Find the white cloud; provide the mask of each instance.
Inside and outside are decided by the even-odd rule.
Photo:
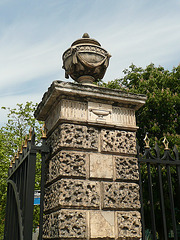
[[[144,67],[152,62],[158,65],[164,65],[171,70],[173,64],[178,65],[180,52],[180,17],[179,12],[180,8],[179,1],[175,0],[171,1],[165,1],[159,0],[155,2],[148,0],[129,0],[125,1],[113,0],[114,1],[105,0],[83,1],[79,0],[67,1],[63,0],[38,2],[34,0],[29,3],[22,2],[17,0],[16,3],[12,1],[0,1],[0,4],[4,10],[0,24],[0,94],[3,90],[3,99],[0,95],[0,105],[11,106],[12,103],[22,103],[23,101],[32,100],[40,101],[39,97],[47,90],[48,84],[55,79],[49,79],[47,83],[43,83],[43,79],[47,80],[47,76],[59,76],[59,80],[65,80],[61,57],[63,53],[71,44],[75,40],[81,37],[84,32],[89,32],[90,36],[97,39],[112,55],[109,67],[103,81],[109,81],[122,76],[122,70],[128,67],[132,62],[137,65]],[[29,87],[29,94],[22,88],[26,85],[36,85],[40,88],[33,93],[33,88]],[[36,82],[38,79],[44,86],[40,87]],[[10,8],[10,4],[13,5],[14,9]],[[19,89],[17,92],[17,85]]]

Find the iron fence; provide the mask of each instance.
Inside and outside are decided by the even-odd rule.
[[[46,144],[45,137],[42,138],[42,146],[36,146],[35,141],[35,134],[34,130],[30,132],[29,140],[28,138],[25,142],[21,149],[11,162],[8,174],[7,185],[7,197],[6,214],[5,223],[4,240],[32,240],[33,219],[34,195],[35,178],[36,160],[36,156],[37,152],[41,152],[41,191],[40,214],[40,220],[39,239],[42,239],[43,208],[44,186],[44,172],[45,160],[47,153],[48,155],[49,150]]]
[[[164,150],[163,156],[161,156],[159,147],[156,143],[153,153],[149,146],[149,141],[146,135],[145,141],[146,143],[144,154],[141,154],[138,147],[139,182],[140,188],[141,213],[142,221],[142,232],[143,240],[153,239],[154,240],[159,239],[163,240],[172,239],[176,240],[180,239],[180,235],[178,235],[178,232],[180,220],[180,163],[179,154],[175,146],[173,150],[174,156],[172,156],[168,147],[168,143],[166,138],[164,138],[165,149]]]

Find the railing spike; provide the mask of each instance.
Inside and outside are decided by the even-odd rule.
[[[175,158],[176,160],[180,160],[179,157],[179,153],[177,148],[176,145],[175,145],[173,149],[173,154],[174,152]]]
[[[18,149],[16,157],[17,161],[19,159],[19,155],[20,151],[18,146]]]
[[[45,123],[44,123],[41,129],[42,134],[41,138],[47,138],[46,133],[47,135],[47,129],[45,125]]]
[[[16,151],[14,155],[13,162],[12,162],[14,165],[16,158]]]
[[[25,141],[23,147],[23,148],[27,148],[27,144],[28,140],[27,139],[27,134],[25,137]]]
[[[154,148],[156,155],[157,158],[160,158],[160,149],[156,141],[155,143],[155,147]],[[155,140],[156,140],[156,139],[155,138]]]
[[[148,133],[146,133],[144,140],[145,144],[145,148],[150,148],[149,143],[150,143],[150,139],[148,137]]]
[[[28,142],[29,141],[31,141],[32,135],[32,131],[33,133],[32,127],[30,127],[29,134]]]
[[[22,154],[23,150],[24,141],[22,141],[21,148],[19,154]]]
[[[167,139],[165,135],[163,141],[163,142],[165,149],[165,150],[169,150],[168,146],[169,144],[168,140]]]
[[[12,157],[12,161],[11,159],[9,168],[13,168],[12,167],[14,157]]]

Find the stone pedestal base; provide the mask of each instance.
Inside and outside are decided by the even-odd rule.
[[[46,182],[44,202],[44,214],[43,239],[136,239],[141,239],[141,226],[139,192],[138,179],[139,181],[138,166],[136,156],[136,135],[135,110],[143,104],[145,99],[143,96],[131,95],[116,91],[107,89],[60,82],[55,82],[45,95],[35,114],[39,120],[45,120],[48,131],[48,143],[51,148],[51,156],[46,162]]]

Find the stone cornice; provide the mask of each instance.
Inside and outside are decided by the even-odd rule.
[[[135,110],[137,110],[142,106],[143,106],[147,98],[145,95],[136,94],[128,93],[118,90],[114,89],[110,89],[101,87],[84,85],[80,84],[75,84],[75,83],[59,81],[57,80],[52,83],[48,90],[44,95],[43,97],[34,114],[36,119],[44,121],[47,117],[47,115],[50,110],[54,104],[57,100],[59,98],[64,95],[75,97],[83,98],[83,100],[88,99],[86,100],[96,99],[101,100],[105,102],[117,103],[129,105]]]

